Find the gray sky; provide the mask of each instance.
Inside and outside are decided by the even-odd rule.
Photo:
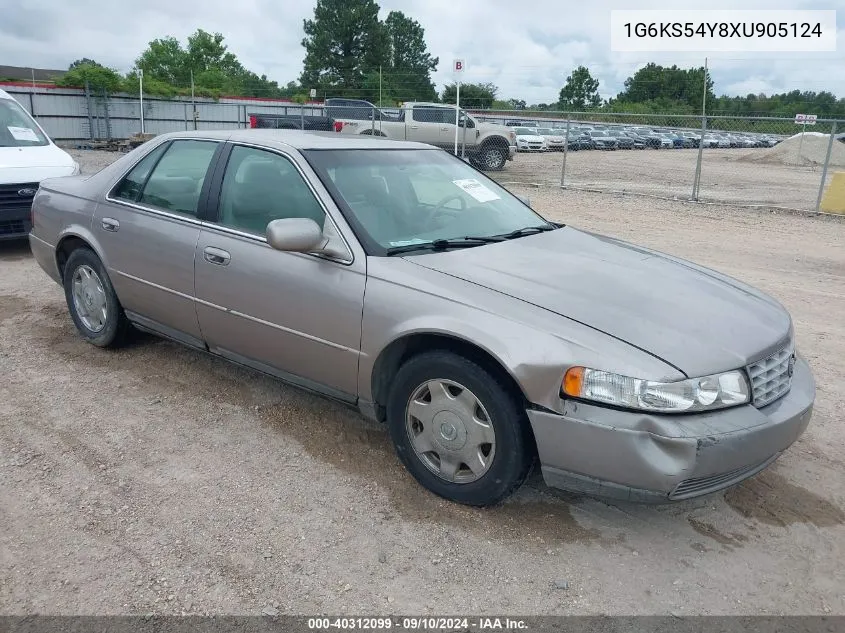
[[[743,3],[715,0],[708,2],[637,0],[633,1],[595,0],[588,2],[485,0],[381,0],[382,14],[397,8],[423,24],[431,54],[440,57],[440,67],[434,77],[438,87],[451,80],[450,65],[455,56],[467,59],[464,81],[491,81],[499,87],[499,98],[520,97],[529,103],[555,102],[567,75],[579,64],[585,64],[599,80],[602,97],[615,96],[627,76],[649,61],[682,66],[703,65],[703,53],[612,53],[609,44],[610,9],[685,9],[741,8],[746,9],[837,9],[838,51],[834,53],[749,54],[731,53],[710,56],[709,63],[718,94],[772,93],[793,90],[828,90],[845,98],[845,0],[747,0]],[[198,28],[223,33],[230,48],[246,67],[283,84],[298,77],[304,55],[302,20],[313,15],[314,0],[148,0],[129,9],[127,3],[113,0],[3,0],[3,18],[0,22],[0,64],[64,69],[72,60],[86,56],[125,72],[151,39],[171,34],[181,40]]]

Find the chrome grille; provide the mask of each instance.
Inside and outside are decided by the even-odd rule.
[[[769,404],[787,393],[791,386],[793,359],[793,347],[789,345],[764,359],[747,366],[747,370],[751,381],[753,404],[758,408]]]

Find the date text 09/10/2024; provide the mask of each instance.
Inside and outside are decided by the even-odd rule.
[[[524,631],[529,627],[524,620],[519,619],[491,617],[473,619],[461,617],[455,618],[431,617],[404,617],[400,618],[382,617],[368,617],[321,618],[308,618],[307,626],[310,630],[327,632],[337,630],[380,631],[384,631],[392,629],[414,631],[456,631],[479,630]]]

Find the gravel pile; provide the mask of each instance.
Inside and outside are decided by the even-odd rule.
[[[739,156],[736,160],[746,162],[757,162],[771,164],[808,166],[823,165],[826,157],[830,135],[816,132],[806,132],[802,142],[800,133],[791,137],[772,147],[751,154]],[[831,152],[831,166],[845,166],[845,143],[834,142]]]

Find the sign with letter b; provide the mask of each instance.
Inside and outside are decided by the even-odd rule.
[[[465,68],[465,61],[462,59],[455,59],[453,62],[453,72],[458,73],[463,73]]]

